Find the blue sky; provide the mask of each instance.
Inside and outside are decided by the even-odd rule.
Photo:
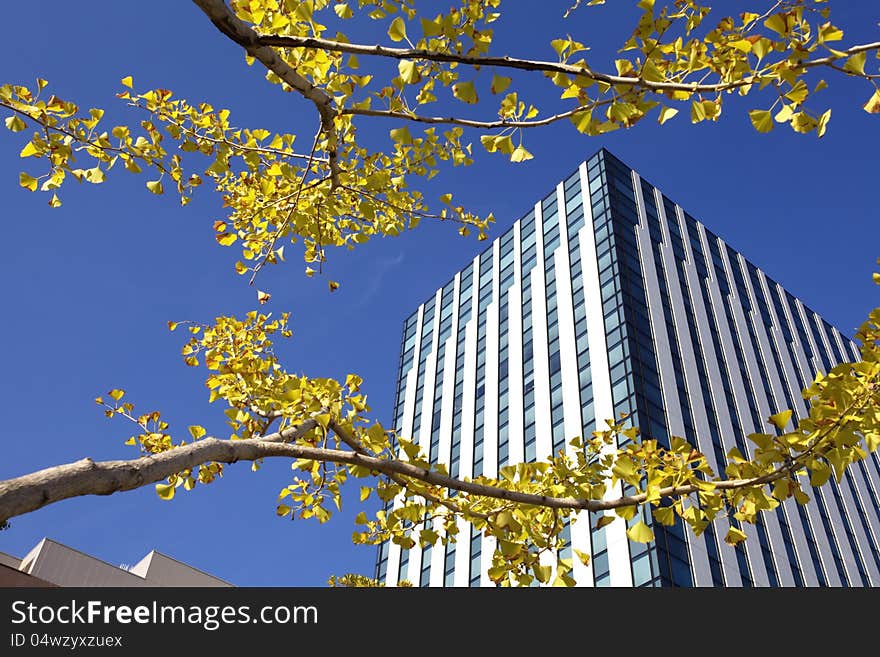
[[[166,320],[209,320],[219,314],[243,313],[255,306],[255,290],[231,271],[238,252],[216,245],[211,224],[223,215],[218,199],[205,190],[184,210],[173,198],[148,195],[142,177],[117,174],[102,185],[65,188],[62,209],[49,210],[46,197],[18,187],[20,136],[7,133],[0,138],[0,212],[3,234],[0,250],[0,343],[4,347],[0,397],[0,479],[88,456],[99,460],[134,457],[123,444],[130,427],[106,420],[91,399],[117,386],[142,410],[161,409],[180,433],[196,422],[223,436],[222,408],[208,406],[202,373],[180,362],[181,334],[167,332]],[[819,95],[814,109],[835,108],[828,134],[821,140],[778,128],[768,135],[756,134],[745,112],[768,102],[732,100],[719,123],[691,126],[684,112],[660,129],[653,121],[599,138],[587,138],[564,124],[526,136],[535,159],[517,166],[479,151],[473,168],[452,170],[423,188],[434,197],[446,191],[480,213],[495,212],[498,234],[598,148],[608,148],[848,335],[879,300],[870,276],[880,249],[877,215],[877,153],[880,146],[880,119],[860,110],[870,94],[866,83],[831,77],[831,89]],[[375,550],[351,544],[356,498],[327,525],[275,518],[276,492],[291,480],[289,464],[275,461],[253,474],[247,464],[229,468],[222,481],[162,503],[150,488],[109,497],[70,500],[13,520],[13,529],[0,533],[0,551],[21,555],[45,535],[114,563],[131,563],[155,548],[242,586],[322,586],[331,573],[372,572]],[[162,0],[149,3],[107,2],[87,5],[33,0],[16,6],[15,25],[0,43],[0,81],[32,84],[37,76],[49,79],[52,91],[83,106],[104,106],[110,125],[137,120],[114,97],[120,78],[133,74],[138,90],[162,86],[185,98],[230,108],[236,125],[301,133],[308,141],[315,122],[310,104],[265,82],[259,69],[246,67],[240,49],[220,35],[192,4]],[[392,406],[401,324],[406,316],[485,246],[456,235],[452,226],[425,224],[397,239],[377,240],[354,252],[333,253],[324,278],[305,279],[301,262],[288,250],[288,264],[261,272],[259,287],[273,292],[269,311],[291,310],[294,339],[278,349],[289,369],[315,376],[361,374],[376,417],[387,422]],[[499,26],[498,53],[550,58],[548,40],[567,32],[594,48],[590,62],[610,69],[608,55],[629,33],[619,22],[632,18],[631,3],[581,11],[565,25],[559,21],[566,2],[537,15],[531,3],[514,3]],[[879,12],[868,3],[838,2],[834,17],[853,43],[877,39]],[[383,145],[394,123],[361,123],[370,144]],[[545,81],[537,78],[520,86],[542,108]],[[717,4],[726,13],[767,4],[727,1]],[[357,25],[351,30],[368,38],[375,25]],[[342,288],[331,296],[326,279],[340,280]]]

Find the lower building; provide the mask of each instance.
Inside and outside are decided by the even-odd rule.
[[[45,537],[22,559],[0,552],[0,586],[115,587],[232,587],[229,583],[161,553],[152,551],[132,566],[116,566]]]
[[[496,476],[501,467],[573,449],[567,441],[604,428],[604,420],[626,413],[645,435],[668,447],[670,435],[684,437],[705,454],[714,471],[723,473],[731,447],[750,454],[747,433],[768,431],[768,415],[792,408],[794,423],[809,412],[801,394],[818,372],[860,357],[854,343],[616,157],[603,149],[578,167],[405,320],[392,425],[402,435],[415,439],[432,463],[443,463],[455,477]],[[681,524],[654,527],[656,540],[648,545],[627,541],[623,520],[596,530],[595,518],[581,517],[565,529],[568,556],[574,548],[592,556],[589,567],[574,559],[576,581],[585,586],[872,586],[880,584],[880,466],[875,454],[850,468],[842,481],[808,491],[813,500],[803,507],[789,500],[744,529],[749,540],[731,549],[722,540],[734,518],[719,518],[699,538]],[[404,579],[420,586],[492,586],[487,572],[495,544],[463,524],[454,544],[405,550],[390,544],[380,545],[376,575],[389,586]],[[629,522],[653,522],[642,512]]]

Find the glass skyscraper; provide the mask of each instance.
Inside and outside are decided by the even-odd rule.
[[[751,453],[745,435],[768,430],[767,416],[791,407],[794,421],[808,413],[801,392],[819,371],[828,371],[834,364],[859,358],[856,345],[609,152],[602,150],[586,161],[404,321],[393,427],[417,441],[433,463],[445,463],[454,477],[495,476],[503,465],[542,459],[569,446],[570,438],[605,428],[604,419],[627,413],[642,432],[668,446],[669,435],[683,436],[705,454],[714,471],[723,472],[728,449]],[[667,528],[654,522],[655,541],[647,545],[628,541],[622,519],[597,531],[594,518],[581,517],[565,529],[566,551],[575,548],[592,556],[589,567],[574,559],[574,576],[581,586],[868,586],[880,584],[880,462],[875,455],[849,468],[841,483],[810,490],[812,501],[803,507],[790,500],[743,529],[750,539],[733,549],[722,541],[733,518],[718,518],[699,538],[680,523]],[[417,586],[492,586],[487,574],[494,545],[463,522],[454,544],[405,550],[389,544],[380,545],[376,576],[390,586],[405,579]]]

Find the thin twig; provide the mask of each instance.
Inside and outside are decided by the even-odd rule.
[[[314,139],[311,151],[300,181],[294,202],[283,222],[279,226],[263,258],[256,266],[248,284],[253,285],[255,279],[258,273],[266,264],[274,249],[275,244],[288,224],[298,206],[305,182],[305,180],[309,173],[312,163],[312,159],[316,150],[318,142],[323,131],[323,127],[319,127]]]

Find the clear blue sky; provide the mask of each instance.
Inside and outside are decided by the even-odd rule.
[[[91,399],[117,386],[142,410],[161,409],[178,431],[195,422],[223,435],[222,408],[208,406],[202,373],[180,362],[181,334],[166,331],[168,319],[208,320],[221,313],[243,313],[255,306],[255,290],[231,271],[238,252],[216,245],[211,224],[223,215],[217,198],[206,189],[184,210],[173,199],[148,195],[143,176],[114,175],[103,185],[65,188],[61,210],[49,210],[46,195],[31,194],[18,186],[20,135],[0,136],[0,304],[0,342],[4,349],[0,394],[0,479],[87,456],[100,460],[135,456],[123,443],[130,431],[123,421],[107,421]],[[719,124],[690,125],[684,112],[660,129],[650,120],[630,131],[589,139],[565,124],[532,134],[526,142],[536,159],[516,167],[479,151],[475,166],[445,174],[427,189],[434,197],[446,190],[479,212],[495,212],[498,234],[594,151],[605,146],[849,335],[879,299],[870,277],[880,250],[877,198],[880,119],[860,110],[870,94],[865,83],[835,78],[817,100],[835,107],[830,128],[823,140],[796,135],[783,127],[764,137],[754,132],[744,111],[765,104],[731,102]],[[0,44],[0,81],[32,84],[37,75],[51,80],[53,92],[87,106],[106,107],[110,125],[137,120],[114,97],[120,77],[133,74],[138,90],[165,86],[184,98],[230,108],[236,125],[297,132],[308,142],[315,122],[311,105],[264,82],[260,68],[246,68],[239,48],[220,35],[192,4],[178,1],[78,3],[33,0],[16,6]],[[109,497],[73,499],[13,520],[13,529],[0,533],[0,551],[21,555],[45,535],[114,563],[132,563],[154,548],[240,585],[271,586],[323,585],[330,574],[351,571],[372,573],[375,549],[351,545],[356,499],[327,525],[275,518],[275,495],[292,477],[288,464],[276,461],[254,474],[246,464],[229,468],[222,481],[165,503],[150,488]],[[294,339],[279,349],[289,369],[315,376],[361,374],[377,417],[387,422],[391,410],[402,319],[484,247],[473,239],[459,238],[451,225],[425,225],[404,237],[377,241],[353,253],[332,253],[328,274],[344,286],[331,296],[324,279],[306,280],[297,256],[261,275],[258,285],[274,294],[268,309],[293,312]],[[583,11],[563,26],[558,22],[567,1],[537,16],[533,3],[513,3],[499,28],[498,53],[551,57],[548,40],[566,32],[595,47],[590,62],[608,68],[608,53],[629,35],[614,20],[632,16],[631,3]],[[834,18],[852,41],[877,40],[879,12],[871,3],[837,1]],[[372,144],[383,144],[392,123],[361,123]],[[718,2],[725,13],[764,7],[765,2]],[[548,89],[539,78],[524,89]],[[370,25],[354,29],[369,36]]]

